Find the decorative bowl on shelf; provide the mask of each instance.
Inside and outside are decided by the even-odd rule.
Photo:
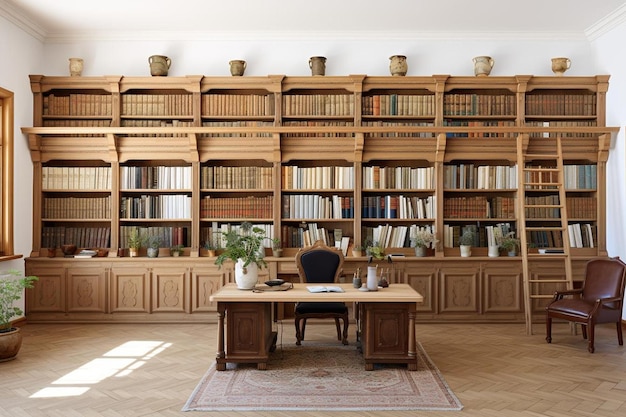
[[[285,281],[281,279],[274,279],[276,280],[271,280],[265,281],[265,284],[269,286],[277,286],[282,285]]]
[[[63,244],[62,246],[61,244],[61,249],[64,255],[66,256],[70,256],[74,255],[77,249],[77,246],[73,244]]]

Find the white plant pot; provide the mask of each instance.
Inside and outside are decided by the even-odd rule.
[[[488,256],[491,257],[499,257],[499,246],[497,245],[493,245],[488,247]]]
[[[426,255],[426,248],[422,246],[416,246],[415,249],[415,253],[416,257],[425,257]]]
[[[254,263],[249,264],[248,266],[244,268],[244,261],[240,258],[235,265],[235,281],[239,289],[247,290],[251,290],[257,284],[258,280],[258,266]]]
[[[461,257],[470,257],[471,255],[471,246],[465,245],[461,245],[460,247],[460,251]]]

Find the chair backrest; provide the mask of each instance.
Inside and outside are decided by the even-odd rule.
[[[302,282],[319,283],[330,283],[337,282],[342,272],[344,257],[341,250],[327,246],[322,241],[318,241],[311,246],[302,248],[297,252],[295,260],[299,276]]]
[[[619,297],[623,301],[625,287],[626,273],[626,265],[619,258],[612,258],[608,259],[594,259],[589,261],[586,266],[586,273],[583,288],[582,298],[587,301],[592,302],[599,298]],[[623,302],[621,301],[615,303],[607,304],[607,307],[614,308],[621,308]]]

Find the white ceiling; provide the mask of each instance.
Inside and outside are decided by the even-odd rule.
[[[279,36],[309,37],[364,36],[397,36],[462,38],[468,36],[506,36],[542,38],[591,38],[626,20],[626,0],[616,0],[401,0],[176,0],[0,0],[0,14],[44,41],[91,39],[203,39],[219,36],[240,37]]]

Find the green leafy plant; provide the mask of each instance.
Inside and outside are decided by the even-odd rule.
[[[262,228],[257,227],[248,222],[243,222],[239,228],[233,228],[226,232],[221,232],[225,242],[223,251],[216,257],[215,264],[221,267],[225,261],[230,260],[236,263],[239,259],[243,259],[243,268],[245,268],[254,262],[260,269],[268,264],[264,261],[263,242],[266,239],[265,232]]]
[[[460,237],[459,240],[459,244],[463,246],[471,246],[474,244],[475,240],[475,236],[476,234],[474,230],[467,228]]]
[[[272,243],[272,247],[275,251],[276,250],[282,249],[281,240],[278,238],[273,238],[271,239]]]
[[[140,234],[138,229],[137,228],[133,228],[130,232],[128,238],[128,247],[134,249],[138,249],[142,247],[145,243],[145,237]]]
[[[420,229],[415,231],[415,233],[410,237],[411,247],[431,247],[432,244],[437,242],[435,236],[430,230],[426,229]]]
[[[154,236],[149,236],[147,240],[147,245],[149,248],[158,249],[160,246],[162,240],[160,236],[152,235]]]
[[[502,237],[500,244],[500,248],[509,252],[517,251],[517,250],[521,244],[520,239],[514,237],[514,232],[511,232],[506,235]]]
[[[184,245],[180,244],[179,245],[175,245],[170,248],[170,252],[172,255],[176,253],[176,254],[180,255],[184,253]]]
[[[25,276],[20,272],[16,270],[10,270],[0,276],[0,332],[6,332],[11,330],[11,319],[22,315],[23,311],[19,308],[13,305],[15,301],[21,299],[24,289],[33,287],[34,283],[39,278],[34,276]]]
[[[384,259],[384,248],[377,242],[373,242],[372,244],[366,247],[366,251],[368,255],[375,259],[380,260]]]

